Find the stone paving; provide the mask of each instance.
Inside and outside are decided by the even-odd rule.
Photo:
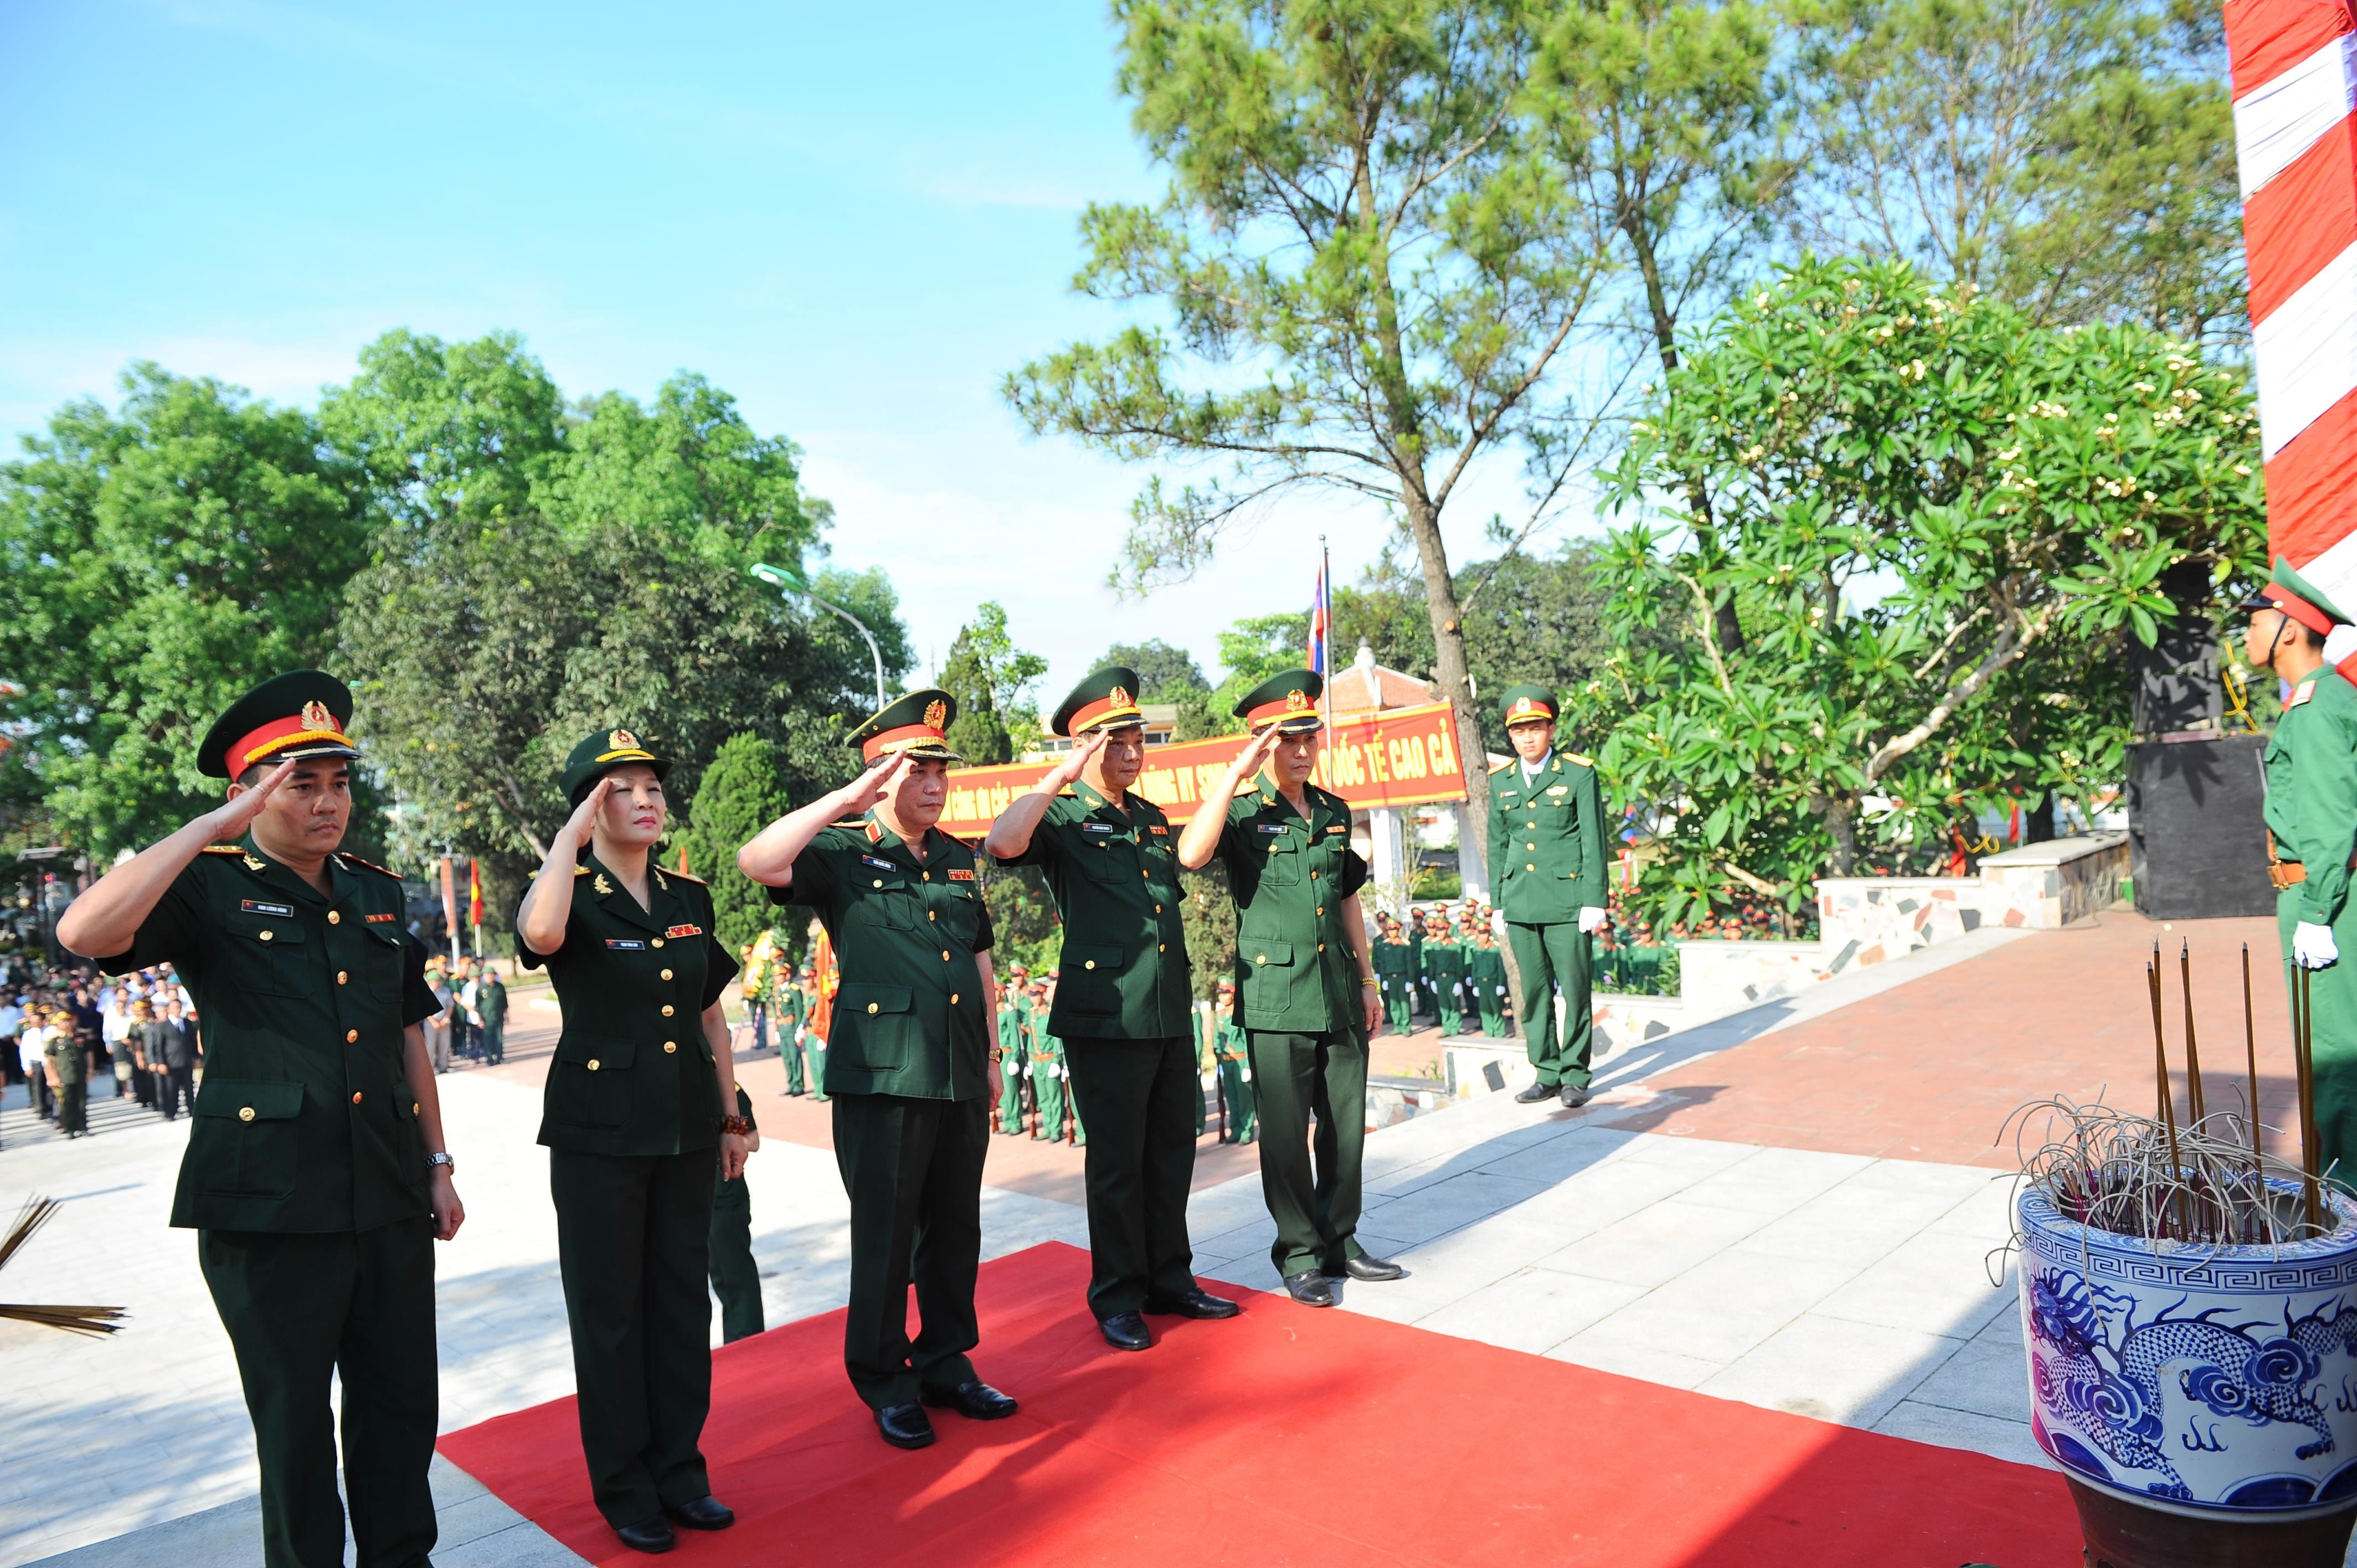
[[[1835,1144],[1821,1117],[1817,1135],[1757,1135],[1778,1103],[1857,1071],[1883,1074],[1886,1120],[1940,1113],[1960,1038],[2039,1094],[2063,1087],[2050,1045],[2117,1013],[2122,985],[2084,959],[2086,935],[2067,930],[1900,961],[1786,1006],[1635,1048],[1606,1066],[1609,1090],[1578,1113],[1488,1097],[1371,1134],[1362,1236],[1412,1270],[1405,1281],[1348,1287],[1343,1307],[1683,1388],[2032,1463],[2011,1278],[2004,1264],[2009,1183],[1985,1164]],[[0,1157],[0,1211],[37,1190],[67,1200],[66,1211],[0,1274],[8,1299],[123,1303],[136,1316],[109,1342],[1,1325],[0,1451],[17,1460],[0,1474],[0,1565],[68,1552],[76,1568],[260,1561],[252,1530],[253,1449],[227,1347],[195,1269],[192,1237],[164,1226],[184,1129],[149,1120],[80,1143],[13,1144]],[[439,1251],[444,1429],[569,1393],[572,1376],[536,1124],[535,1065],[445,1078],[446,1110],[469,1218],[460,1239]],[[774,1098],[775,1057],[750,1065],[766,1136],[750,1171],[765,1302],[771,1324],[841,1305],[845,1289],[845,1202],[818,1109]],[[1077,1197],[1078,1151],[996,1138],[984,1211],[985,1256],[1087,1236]],[[1213,1153],[1246,1168],[1198,1187],[1190,1215],[1201,1273],[1246,1286],[1275,1286],[1251,1150]],[[573,1560],[445,1465],[436,1480],[447,1526],[442,1564]],[[2140,928],[2107,919],[2100,937],[2126,950],[2151,940]],[[2019,987],[2056,972],[2076,981],[2024,999]]]

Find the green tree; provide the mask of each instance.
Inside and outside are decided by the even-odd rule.
[[[1800,32],[1794,81],[1807,179],[1797,225],[1803,239],[1828,251],[1864,250],[1910,257],[1941,283],[2002,295],[2040,323],[2135,320],[2190,339],[2244,333],[2239,188],[2219,12],[2170,0],[1806,0],[1796,8]]]
[[[1135,584],[1193,570],[1240,514],[1304,486],[1377,499],[1403,522],[1415,551],[1435,642],[1437,684],[1458,704],[1463,749],[1478,756],[1480,741],[1443,523],[1464,475],[1485,456],[1519,451],[1545,460],[1584,406],[1550,377],[1596,300],[1609,260],[1604,241],[1521,113],[1533,42],[1523,13],[1496,4],[1423,0],[1119,0],[1120,84],[1146,149],[1168,177],[1155,205],[1092,205],[1082,220],[1088,256],[1075,286],[1096,297],[1154,302],[1167,320],[1050,353],[1008,376],[1004,392],[1032,430],[1062,432],[1121,456],[1232,463],[1234,474],[1173,492],[1151,479],[1136,501],[1121,577]],[[1469,807],[1478,836],[1487,815],[1479,791]]]
[[[1138,671],[1141,689],[1135,694],[1141,703],[1173,704],[1178,709],[1175,737],[1181,742],[1216,735],[1230,727],[1230,721],[1211,705],[1212,688],[1190,653],[1156,638],[1139,643],[1114,645],[1098,660],[1098,666],[1121,665]]]
[[[790,933],[802,922],[780,918],[765,888],[750,881],[736,867],[737,850],[791,807],[774,749],[766,738],[742,732],[721,743],[696,789],[683,840],[689,852],[691,869],[710,884],[718,937],[732,952],[758,939],[763,929],[779,923]]]
[[[1042,733],[1036,696],[1037,684],[1047,670],[1046,660],[1013,645],[1004,607],[996,601],[985,601],[952,642],[939,676],[940,686],[956,698],[959,708],[948,732],[952,746],[972,765],[1002,764],[1038,746]]]
[[[10,765],[30,774],[52,829],[102,864],[120,850],[149,843],[219,800],[220,785],[194,772],[196,746],[215,716],[247,688],[274,673],[328,661],[341,587],[368,557],[369,514],[358,471],[324,449],[317,424],[302,411],[274,407],[213,380],[181,378],[145,362],[124,373],[118,410],[88,399],[67,403],[0,472],[0,622],[11,629],[1,676],[24,688],[5,708],[22,731]],[[367,800],[355,815],[355,847],[373,846],[378,817]]]
[[[1638,431],[1619,478],[1622,499],[1666,510],[1666,530],[1643,521],[1613,536],[1608,556],[1612,626],[1630,634],[1683,618],[1689,635],[1668,645],[1609,655],[1605,678],[1584,689],[1582,720],[1603,736],[1604,775],[1621,802],[1661,811],[1666,870],[1645,886],[1659,914],[1674,920],[1736,884],[1801,908],[1817,874],[1849,875],[1873,857],[1939,839],[1952,816],[2002,799],[2023,778],[2049,789],[2088,760],[2114,755],[2128,715],[2085,680],[2040,690],[2039,678],[2116,657],[2125,635],[2147,642],[2176,605],[2160,586],[2171,570],[2222,585],[2264,561],[2255,413],[2239,371],[2204,365],[2188,346],[2140,327],[2049,330],[1995,299],[1945,294],[1905,263],[1807,260],[1727,309],[1694,344]],[[1699,473],[1712,488],[1724,550],[1706,554],[1680,526],[1683,479]],[[1739,602],[1749,636],[1740,650],[1720,645],[1710,607],[1724,596]]]
[[[1232,732],[1238,724],[1232,713],[1233,706],[1256,685],[1286,671],[1302,669],[1307,651],[1308,613],[1305,610],[1243,618],[1217,635],[1224,677],[1210,700],[1216,714],[1227,715],[1225,727]]]

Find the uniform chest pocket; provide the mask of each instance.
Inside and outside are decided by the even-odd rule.
[[[403,945],[399,938],[374,927],[365,928],[365,940],[359,960],[362,972],[371,994],[380,1001],[399,1001],[402,990],[402,965]]]
[[[303,926],[294,918],[241,913],[225,916],[224,926],[231,955],[231,970],[240,989],[264,994],[307,998],[315,995],[317,988],[317,960]]]
[[[938,923],[938,928],[956,942],[970,949],[979,930],[980,918],[978,911],[979,898],[974,895],[953,891],[940,897],[929,910],[929,915]]]
[[[1134,877],[1136,870],[1134,848],[1127,840],[1107,835],[1087,834],[1084,838],[1085,848],[1077,855],[1084,874],[1095,881],[1111,885]]]
[[[913,929],[922,921],[921,897],[901,873],[881,873],[863,866],[864,879],[856,888],[857,897],[853,908],[857,919],[884,929],[905,931]]]
[[[1293,834],[1265,835],[1260,882],[1265,886],[1282,887],[1298,886],[1304,879],[1304,853]]]

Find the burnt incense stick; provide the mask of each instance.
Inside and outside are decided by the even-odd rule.
[[[2247,1112],[2255,1172],[2258,1171],[2263,1160],[2259,1104],[2259,1081],[2255,1058],[2255,1039],[2251,983],[2249,946],[2245,941],[2242,947],[2243,997],[2244,1004],[2246,1044],[2246,1068],[2249,1090]]]
[[[2162,985],[2158,967],[2158,948],[2156,942],[2154,961],[2147,964],[2148,991],[2155,1035],[2157,1084],[2160,1120],[2165,1130],[2171,1177],[2171,1191],[2179,1223],[2179,1239],[2190,1235],[2190,1220],[2186,1213],[2182,1185],[2176,1178],[2181,1167],[2173,1101],[2166,1057],[2163,1015]]]
[[[2189,1089],[2189,1122],[2197,1128],[2204,1119],[2206,1112],[2199,1063],[2190,973],[2190,942],[2180,944],[2180,977],[2188,1061]]]
[[[2322,1224],[2319,1196],[2318,1133],[2314,1113],[2312,1060],[2312,999],[2310,988],[2311,971],[2296,964],[2293,971],[2295,1064],[2298,1118],[2301,1129],[2303,1190],[2309,1225],[2320,1230]]]

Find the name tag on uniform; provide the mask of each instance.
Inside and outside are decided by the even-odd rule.
[[[664,934],[667,939],[693,937],[704,934],[701,926],[691,924],[681,924],[669,927]]]
[[[1566,794],[1568,789],[1568,786],[1557,785],[1550,788],[1546,792],[1549,796],[1561,796]]]
[[[1116,831],[1112,824],[1094,822],[1085,822],[1079,825],[1083,832],[1112,833]]]
[[[607,939],[605,944],[608,949],[632,951],[640,951],[646,950],[646,943],[643,940],[632,939]]]
[[[947,871],[946,875],[951,881],[973,882],[976,874],[971,869],[961,869],[953,868]]]
[[[1285,824],[1275,824],[1265,823],[1258,825],[1258,831],[1265,834],[1281,834],[1286,831]]]
[[[291,906],[285,904],[246,899],[241,901],[242,911],[247,913],[256,913],[291,918],[295,912]]]
[[[898,864],[888,859],[866,855],[861,855],[862,863],[874,867],[888,870],[897,870],[900,869]]]

